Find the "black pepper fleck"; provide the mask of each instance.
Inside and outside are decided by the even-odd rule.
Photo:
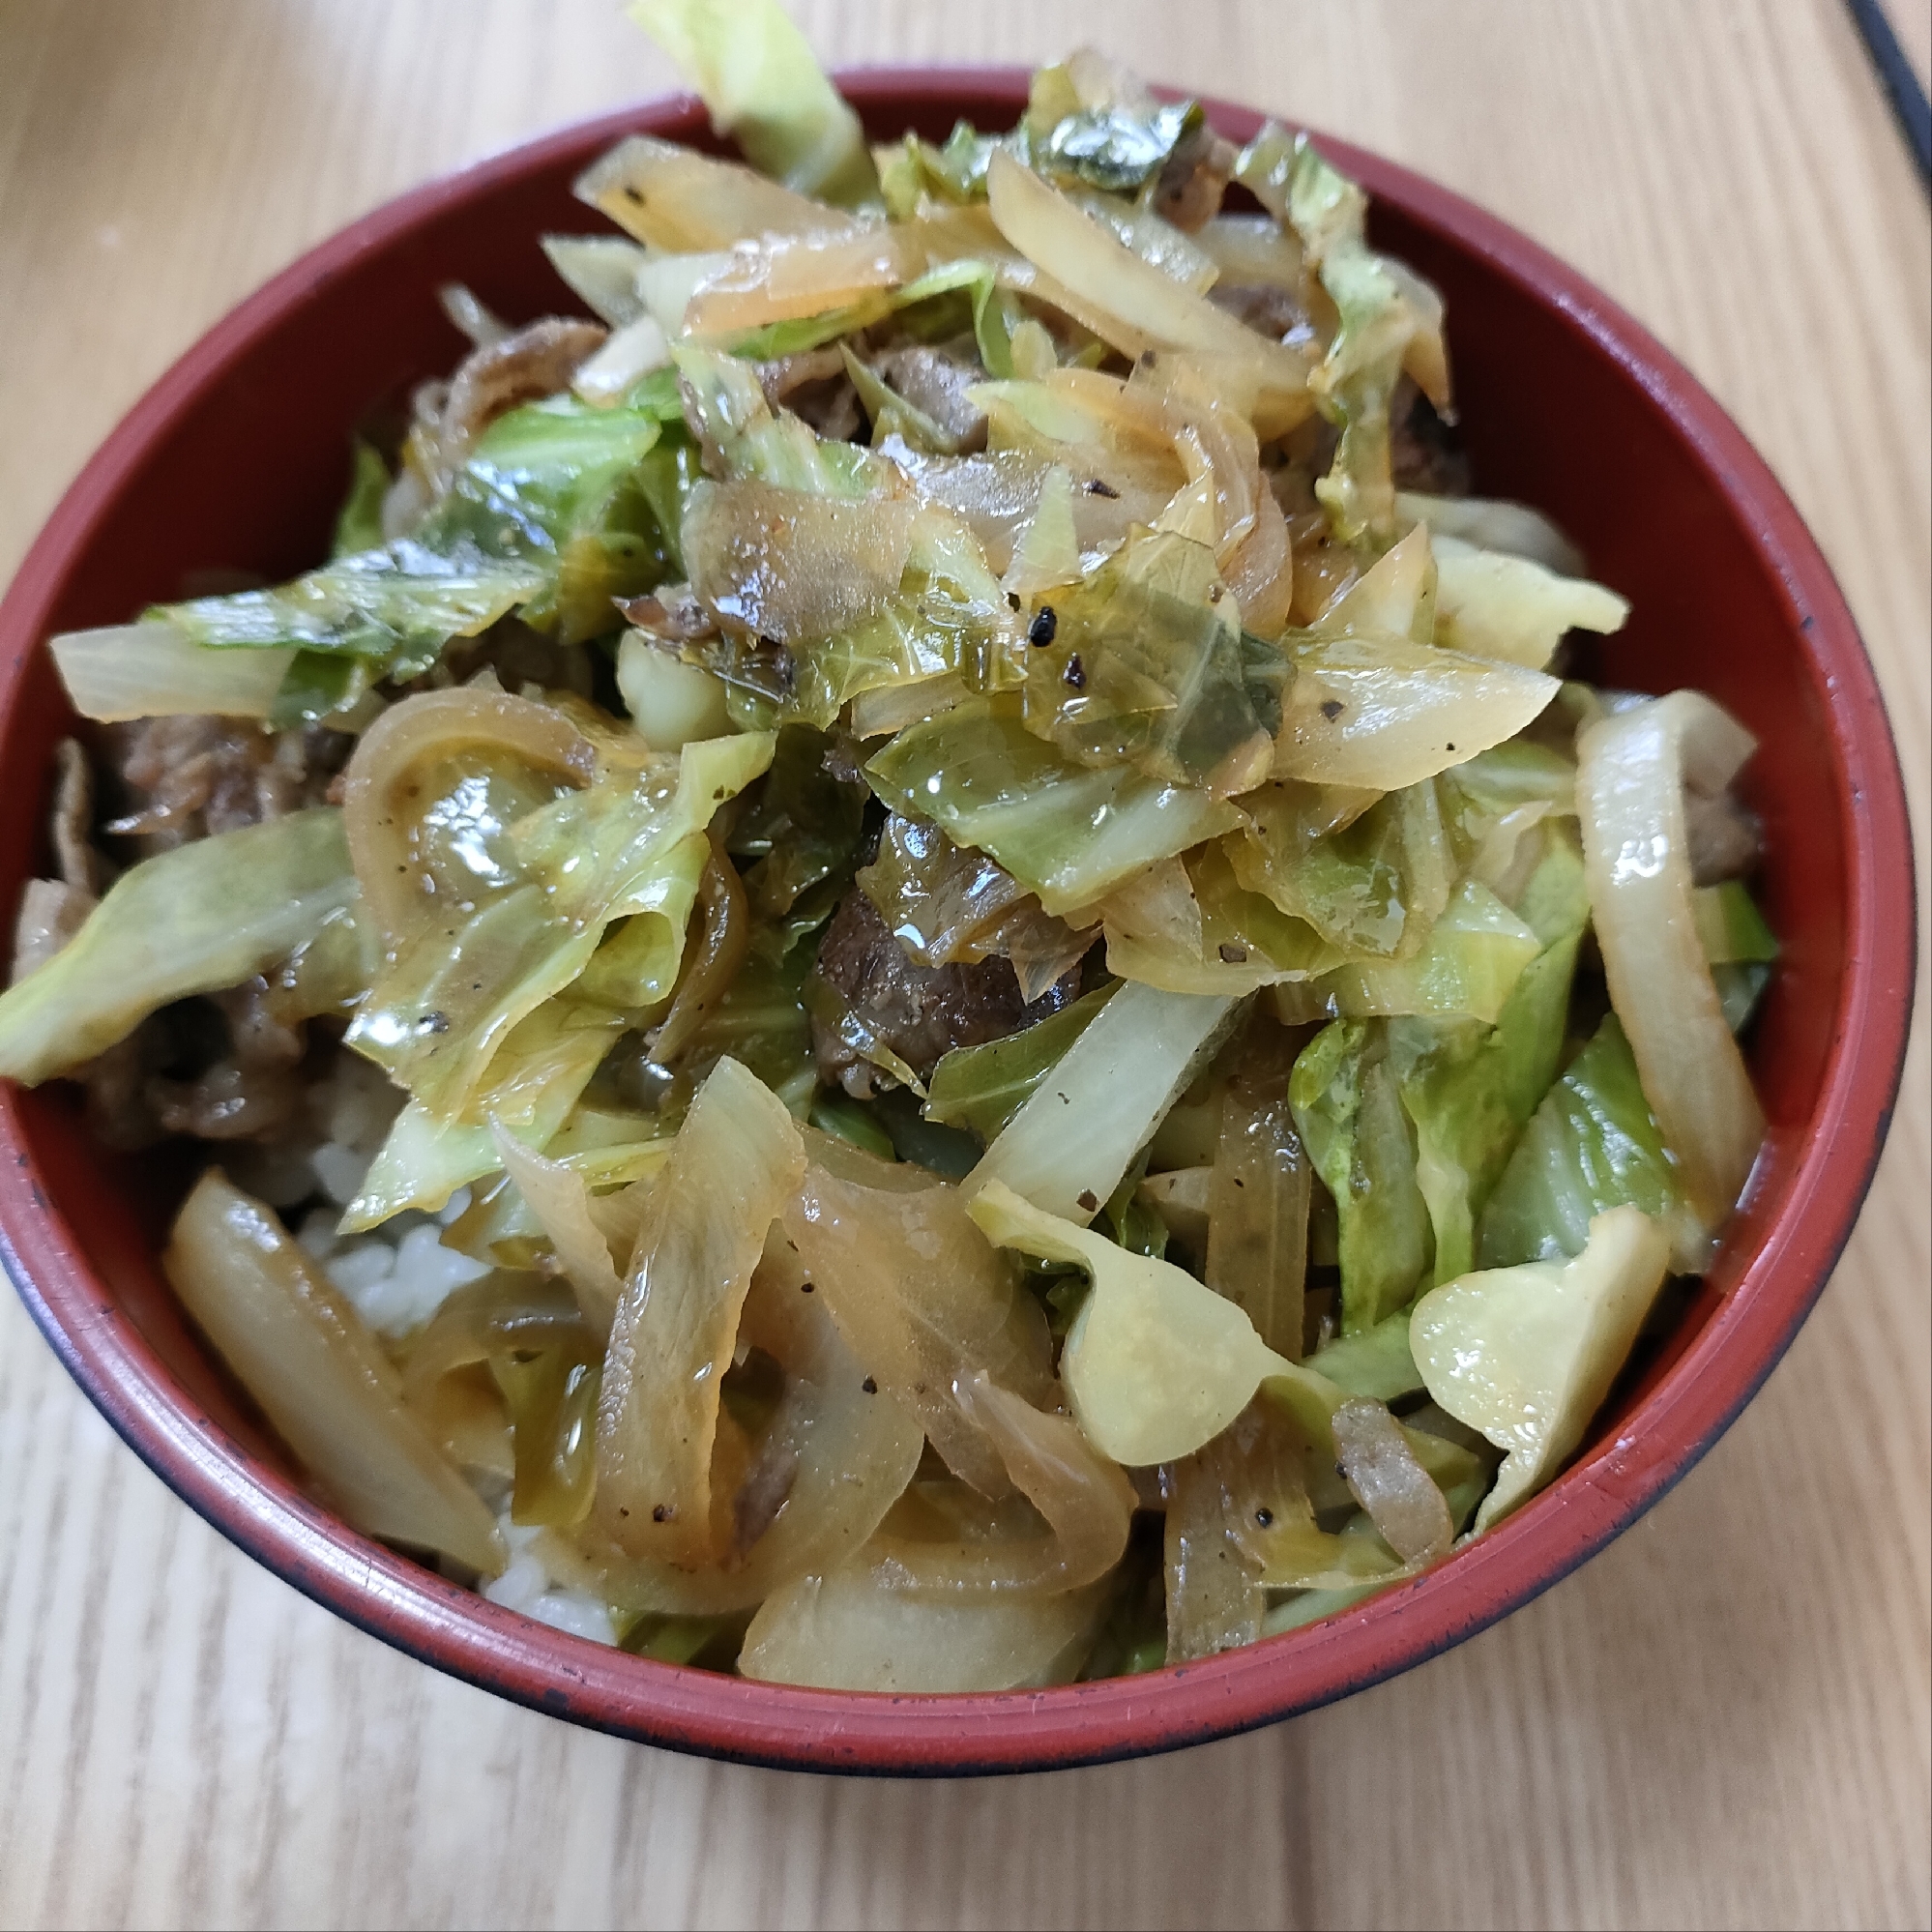
[[[1030,623],[1027,633],[1030,644],[1039,647],[1050,646],[1054,641],[1057,633],[1057,615],[1052,605],[1042,605]]]
[[[429,1011],[421,1015],[417,1024],[417,1032],[424,1034],[439,1035],[449,1032],[451,1025],[450,1017],[442,1011]]]
[[[1273,1519],[1273,1513],[1270,1508],[1263,1507],[1256,1509],[1255,1514],[1255,1520],[1259,1527],[1266,1528],[1272,1526]]]
[[[1088,493],[1109,499],[1118,500],[1120,492],[1101,479],[1096,478],[1089,481],[1086,487]]]
[[[808,1280],[801,1282],[801,1293],[809,1294],[813,1292],[813,1284]]]
[[[654,1507],[652,1513],[653,1521],[660,1524],[674,1519],[676,1512],[675,1506],[659,1505]]]
[[[862,1390],[868,1394],[875,1394],[878,1390],[877,1381],[869,1375],[862,1383]]]
[[[1325,718],[1332,721],[1341,716],[1345,708],[1343,701],[1336,699],[1331,699],[1323,702],[1320,708]]]
[[[1217,949],[1220,957],[1225,963],[1234,964],[1244,963],[1248,957],[1247,949],[1242,944],[1231,942],[1221,942]]]
[[[1079,1206],[1084,1210],[1090,1213],[1097,1212],[1098,1205],[1097,1197],[1092,1190],[1083,1190],[1076,1198]]]
[[[1022,600],[1016,592],[1009,591],[1007,595],[1007,600],[1010,609],[1017,611],[1022,607]]]
[[[1063,682],[1068,688],[1076,690],[1083,689],[1086,683],[1086,674],[1080,656],[1076,653],[1069,655],[1062,674]]]

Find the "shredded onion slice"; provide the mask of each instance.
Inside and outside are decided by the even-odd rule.
[[[497,1121],[490,1128],[505,1170],[550,1240],[570,1280],[586,1322],[600,1342],[607,1342],[623,1287],[608,1244],[592,1215],[587,1186],[580,1175],[562,1162],[551,1160],[525,1145]]]
[[[1253,1508],[1244,1478],[1245,1459],[1233,1440],[1243,1428],[1241,1418],[1221,1437],[1167,1470],[1164,1551],[1168,1663],[1189,1661],[1255,1641],[1267,1607],[1259,1565],[1245,1553],[1235,1535],[1236,1519]]]
[[[1583,733],[1578,746],[1577,794],[1590,900],[1613,1006],[1632,1047],[1645,1093],[1670,1151],[1681,1164],[1686,1195],[1708,1230],[1714,1231],[1742,1195],[1763,1139],[1766,1120],[1726,1018],[1696,928],[1684,803],[1685,787],[1708,798],[1721,795],[1756,747],[1751,735],[1706,696],[1684,690],[1605,717]]]
[[[589,781],[596,766],[595,746],[562,712],[532,700],[469,687],[423,693],[390,707],[362,737],[343,776],[344,829],[361,891],[390,946],[399,946],[425,917],[425,901],[408,845],[404,787],[413,767],[479,746],[501,749],[580,785]]]
[[[712,1468],[722,1376],[732,1358],[740,1313],[773,1221],[799,1186],[805,1160],[797,1127],[776,1096],[737,1062],[725,1057],[707,1078],[680,1129],[670,1160],[653,1186],[635,1254],[613,1325],[599,1405],[597,1518],[606,1533],[627,1551],[697,1569],[714,1556]]]
[[[1005,1456],[977,1413],[963,1405],[952,1392],[981,1370],[1026,1400],[1045,1400],[1051,1388],[1046,1329],[1038,1303],[1021,1286],[1011,1260],[996,1252],[967,1215],[959,1191],[918,1171],[911,1186],[893,1166],[813,1133],[811,1160],[799,1192],[783,1212],[784,1234],[848,1343],[879,1384],[917,1419],[954,1473],[984,1496],[1001,1497],[1012,1489]]]
[[[1403,1433],[1384,1404],[1365,1398],[1353,1398],[1339,1406],[1331,1420],[1338,1463],[1351,1491],[1391,1549],[1408,1564],[1423,1563],[1447,1553],[1453,1537],[1453,1526],[1444,1495],[1420,1463]]]
[[[477,1570],[494,1575],[505,1558],[489,1512],[421,1420],[405,1407],[399,1375],[357,1313],[286,1234],[274,1214],[210,1168],[181,1209],[162,1264],[179,1298],[290,1448],[350,1522],[367,1534],[445,1553]]]

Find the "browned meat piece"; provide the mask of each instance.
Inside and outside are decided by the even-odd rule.
[[[873,364],[878,374],[892,389],[930,419],[951,439],[957,453],[968,453],[984,448],[987,425],[984,416],[966,392],[984,378],[981,368],[924,344],[909,344],[884,351]]]
[[[133,810],[108,825],[108,832],[136,838],[146,853],[167,849],[211,834],[268,820],[325,801],[331,779],[345,760],[354,741],[320,726],[273,733],[240,719],[204,716],[172,716],[145,719],[110,729],[111,765],[128,788]]]
[[[15,922],[11,982],[17,983],[73,939],[97,902],[93,895],[57,880],[35,878],[25,884]]]
[[[540,320],[472,352],[455,370],[436,422],[432,485],[439,491],[465,460],[478,438],[490,424],[512,408],[566,390],[580,366],[603,343],[607,333],[602,325],[576,318],[550,317]]]
[[[837,346],[827,346],[759,363],[756,366],[765,396],[773,409],[788,408],[824,438],[847,441],[857,433],[862,419],[857,397]],[[704,440],[691,411],[687,408],[687,421],[693,434]],[[715,459],[717,453],[707,445],[707,456]],[[714,459],[707,465],[717,472],[720,465]]]
[[[1274,340],[1299,340],[1312,336],[1307,312],[1290,292],[1276,285],[1260,283],[1216,284],[1209,290],[1209,300],[1257,333]]]
[[[620,611],[632,626],[672,645],[690,642],[715,633],[716,622],[688,583],[660,585],[656,591],[619,605]]]
[[[760,384],[769,404],[775,408],[787,404],[795,392],[806,386],[841,377],[846,373],[843,358],[836,346],[826,346],[759,363],[756,366]]]
[[[503,689],[516,694],[533,683],[546,691],[568,690],[588,699],[594,692],[594,671],[588,647],[580,643],[564,643],[512,617],[501,620],[476,638],[453,640],[437,665],[406,688],[411,691],[437,688],[467,683],[486,667],[494,672]]]
[[[1238,150],[1203,123],[1187,133],[1169,156],[1156,182],[1152,199],[1153,212],[1177,227],[1193,233],[1217,213],[1238,159]]]
[[[1029,1007],[1023,1000],[1012,968],[1003,956],[973,965],[921,966],[906,953],[864,893],[855,887],[841,901],[828,928],[818,957],[818,971],[880,1044],[889,1048],[924,1079],[946,1051],[1005,1037],[1060,1010],[1078,994],[1078,971],[1070,972]],[[876,1092],[876,1070],[844,1040],[813,1018],[813,1042],[822,1077],[863,1099]]]
[[[49,834],[61,882],[79,893],[94,894],[102,889],[102,862],[92,846],[93,773],[86,753],[76,741],[65,738],[56,747],[56,790]]]
[[[1746,876],[1756,868],[1762,853],[1762,831],[1759,821],[1729,791],[1713,798],[1687,789],[1684,798],[1689,859],[1696,886],[1705,887]]]
[[[1410,378],[1404,376],[1398,384],[1390,403],[1390,467],[1396,488],[1439,496],[1466,495],[1471,486],[1469,462],[1452,424],[1447,424]]]

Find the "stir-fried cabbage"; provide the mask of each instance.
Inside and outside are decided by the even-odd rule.
[[[152,1012],[186,996],[233,986],[296,951],[354,898],[355,889],[339,810],[317,808],[178,847],[131,869],[111,888],[66,947],[0,997],[0,1073],[30,1085],[76,1068],[126,1038]]]
[[[1537,509],[1465,494],[1440,294],[1368,241],[1367,199],[1308,139],[1269,124],[1244,150],[1091,48],[1037,73],[1019,125],[868,143],[776,0],[634,0],[738,155],[632,135],[574,184],[606,231],[537,238],[578,314],[519,321],[442,291],[473,352],[352,454],[328,557],[292,582],[190,599],[50,645],[92,741],[59,749],[47,875],[29,882],[0,1015],[0,1073],[85,1081],[91,1119],[129,1147],[182,1131],[231,1147],[187,1200],[165,1260],[184,1302],[328,1501],[361,1528],[486,1576],[499,1599],[664,1663],[886,1693],[1017,1689],[1195,1659],[1299,1626],[1421,1573],[1558,1475],[1637,1351],[1665,1270],[1703,1272],[1764,1132],[1739,1039],[1778,962],[1752,883],[1766,831],[1734,790],[1749,736],[1691,690],[1654,701],[1560,681],[1572,633],[1615,634],[1629,607]]]
[[[1411,1320],[1411,1348],[1433,1399],[1508,1452],[1495,1485],[1477,1515],[1478,1532],[1505,1516],[1548,1483],[1577,1446],[1626,1358],[1665,1274],[1669,1244],[1663,1230],[1638,1209],[1622,1205],[1593,1219],[1584,1252],[1567,1263],[1532,1263],[1464,1275],[1425,1295]]]

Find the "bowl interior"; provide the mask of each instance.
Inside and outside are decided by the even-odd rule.
[[[1376,191],[1375,235],[1444,290],[1461,419],[1478,490],[1543,508],[1583,545],[1594,572],[1631,600],[1630,627],[1603,647],[1602,681],[1657,692],[1695,684],[1739,715],[1761,739],[1745,788],[1768,832],[1763,903],[1785,950],[1749,1051],[1771,1127],[1759,1177],[1713,1273],[1662,1353],[1618,1408],[1650,1405],[1756,1260],[1816,1131],[1852,968],[1855,799],[1831,718],[1830,674],[1805,630],[1811,619],[1728,486],[1723,464],[1640,357],[1610,351],[1577,300],[1552,300],[1513,258],[1471,236],[1503,231],[1460,203],[1338,143],[1332,149]],[[0,625],[0,678],[15,685],[0,729],[8,810],[0,816],[0,903],[45,861],[42,824],[54,743],[72,720],[47,659],[31,648],[49,631],[125,621],[146,603],[181,596],[211,570],[289,576],[320,557],[349,468],[350,432],[402,403],[414,382],[447,371],[466,347],[433,299],[438,284],[458,279],[513,321],[575,306],[534,244],[539,234],[603,229],[569,192],[574,173],[621,130],[616,119],[535,145],[371,218],[355,248],[332,243],[229,319],[137,411],[55,521],[67,543],[38,550]],[[53,1086],[4,1102],[15,1141],[80,1268],[67,1286],[41,1284],[54,1326],[70,1327],[87,1307],[132,1325],[147,1342],[152,1398],[204,1415],[249,1457],[286,1467],[177,1311],[154,1257],[188,1170],[183,1160],[106,1156],[90,1142],[72,1091]],[[855,92],[876,136],[911,126],[942,138],[957,115],[1008,126],[1025,96],[1013,76],[863,77]],[[586,1713],[651,1736],[649,1679],[690,1676],[619,1658],[640,1686],[634,1712]],[[701,113],[687,104],[623,118],[711,146]],[[1311,1701],[1294,1685],[1290,1654],[1320,1640],[1301,1631],[1264,1647],[1281,1656],[1280,1689],[1268,1715]],[[264,1474],[266,1510],[300,1511],[289,1487]],[[1553,1554],[1523,1571],[1545,1583],[1577,1558]],[[1253,116],[1215,110],[1230,132],[1253,127]],[[572,1653],[582,1648],[540,1630],[532,1641]],[[1705,1445],[1674,1442],[1680,1468]],[[1739,1388],[1742,1402],[1780,1342]],[[1208,1716],[1191,1735],[1231,1727]],[[1139,1746],[1180,1741],[1152,1730]],[[963,1744],[947,1762],[980,1763]]]

